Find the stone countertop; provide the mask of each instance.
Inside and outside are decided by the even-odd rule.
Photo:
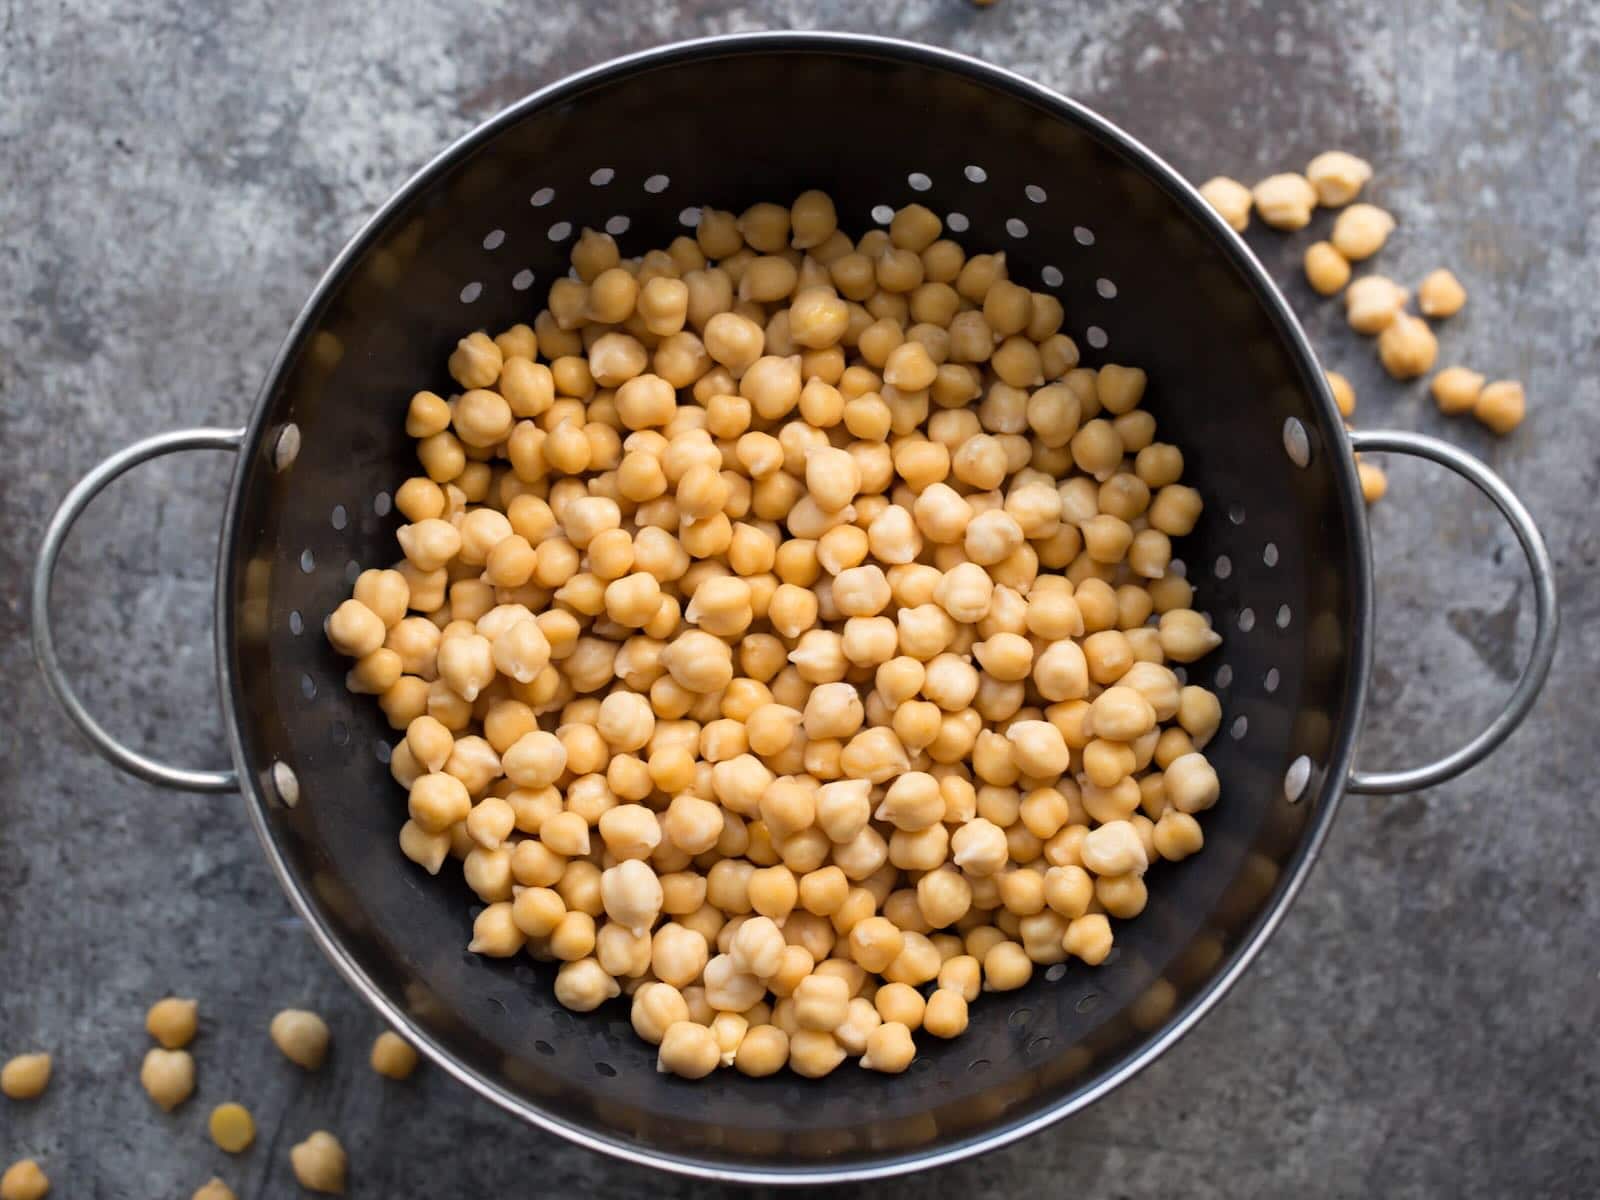
[[[315,1127],[337,1130],[352,1153],[352,1196],[717,1192],[604,1160],[521,1126],[427,1067],[405,1086],[381,1084],[363,1063],[378,1023],[315,950],[271,877],[237,798],[170,794],[123,778],[92,754],[56,711],[27,653],[24,577],[48,513],[73,481],[106,454],[153,430],[239,422],[303,297],[347,236],[421,161],[500,106],[576,68],[679,37],[783,26],[870,30],[949,46],[1006,66],[1097,106],[1198,180],[1218,171],[1250,180],[1340,146],[1376,162],[1373,197],[1400,216],[1382,267],[1407,282],[1444,263],[1466,280],[1472,302],[1442,330],[1443,356],[1528,383],[1530,420],[1508,440],[1438,416],[1420,383],[1398,386],[1297,275],[1300,239],[1252,233],[1328,361],[1356,383],[1360,426],[1424,429],[1472,449],[1508,478],[1543,524],[1560,574],[1565,633],[1554,673],[1529,722],[1484,766],[1419,796],[1348,799],[1308,886],[1257,965],[1197,1032],[1089,1113],[1008,1149],[927,1177],[859,1189],[875,1196],[1107,1195],[1593,1195],[1600,1186],[1596,852],[1600,827],[1590,795],[1600,756],[1586,713],[1600,659],[1600,539],[1590,514],[1600,477],[1593,427],[1600,406],[1593,298],[1600,19],[1582,4],[1342,0],[1320,4],[1218,3],[915,0],[874,10],[840,0],[535,5],[445,0],[41,4],[10,0],[0,32],[0,446],[0,652],[8,711],[0,744],[0,1057],[41,1046],[56,1053],[58,1075],[43,1102],[0,1106],[0,1160],[41,1157],[63,1197],[182,1197],[217,1172],[244,1198],[296,1195],[285,1150]],[[54,605],[65,661],[93,706],[119,734],[185,764],[223,763],[209,643],[214,547],[228,461],[194,454],[121,481],[84,519],[63,563]],[[1514,541],[1484,500],[1432,469],[1392,460],[1390,498],[1373,511],[1380,636],[1362,764],[1404,766],[1450,748],[1498,709],[1527,645],[1531,594]],[[203,999],[200,1093],[169,1118],[137,1090],[144,1006],[169,990]],[[285,1065],[264,1035],[270,1014],[291,1003],[326,1013],[337,1039],[331,1068],[309,1078]],[[203,1134],[211,1105],[237,1096],[261,1121],[257,1147],[230,1161]]]

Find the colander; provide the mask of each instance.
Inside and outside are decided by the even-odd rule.
[[[1148,1063],[1197,1021],[1249,964],[1301,885],[1345,791],[1395,793],[1447,780],[1486,755],[1526,714],[1552,661],[1557,621],[1550,560],[1530,515],[1494,475],[1446,443],[1407,433],[1345,433],[1307,338],[1255,258],[1169,165],[1095,113],[1015,75],[955,54],[880,38],[785,32],[679,44],[602,65],[528,97],[457,142],[407,183],[343,250],[311,296],[271,368],[246,429],[189,429],[146,439],[105,460],[67,495],[48,529],[33,576],[33,645],[55,695],[99,752],[136,777],[186,790],[244,793],[268,858],[317,940],[361,995],[454,1077],[524,1119],[593,1149],[671,1170],[750,1183],[813,1183],[891,1175],[962,1158],[1016,1139],[1086,1106]],[[1153,869],[1148,911],[1119,927],[1112,959],[1096,970],[1075,962],[1039,970],[1024,990],[982,997],[962,1038],[923,1041],[910,1072],[891,1079],[847,1065],[822,1081],[722,1073],[698,1084],[659,1074],[620,1001],[579,1017],[552,1000],[552,968],[528,958],[493,963],[464,951],[476,906],[458,878],[430,878],[401,860],[394,845],[404,803],[385,766],[393,734],[369,697],[351,696],[320,628],[360,569],[396,558],[391,489],[414,468],[402,412],[417,387],[450,388],[441,365],[462,332],[530,320],[584,225],[608,229],[630,254],[662,245],[696,224],[701,203],[733,210],[818,187],[834,195],[844,227],[858,235],[912,200],[931,206],[970,250],[1005,250],[1013,279],[1059,296],[1087,361],[1137,363],[1150,373],[1148,405],[1207,501],[1204,518],[1178,551],[1225,644],[1186,673],[1221,694],[1225,724],[1208,751],[1223,783],[1200,856]],[[215,639],[234,770],[180,770],[123,746],[86,712],[62,675],[49,628],[51,571],[71,524],[98,490],[134,464],[193,448],[237,452],[219,554]],[[1368,531],[1351,449],[1422,455],[1475,483],[1509,520],[1533,570],[1537,619],[1530,661],[1503,713],[1463,749],[1429,766],[1379,775],[1351,768],[1369,674],[1374,613]]]

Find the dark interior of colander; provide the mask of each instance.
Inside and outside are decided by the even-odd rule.
[[[978,1137],[1082,1096],[1153,1044],[1228,967],[1292,881],[1334,798],[1349,742],[1350,679],[1364,622],[1353,492],[1325,447],[1334,427],[1282,313],[1225,238],[1111,133],[1012,79],[881,47],[850,51],[798,37],[785,44],[731,44],[593,75],[552,101],[508,117],[408,192],[350,253],[305,319],[265,397],[228,560],[232,688],[243,744],[279,854],[350,962],[442,1048],[502,1093],[598,1138],[707,1162],[800,1166],[889,1156]],[[405,798],[387,773],[389,730],[369,697],[350,696],[319,628],[360,569],[396,559],[390,491],[415,468],[402,412],[418,387],[449,390],[444,358],[463,332],[531,320],[583,225],[608,228],[628,254],[663,245],[695,221],[700,203],[733,208],[827,188],[848,231],[858,235],[913,199],[933,208],[971,252],[1004,249],[1013,278],[1058,295],[1087,361],[1136,363],[1150,372],[1149,405],[1207,500],[1204,520],[1178,551],[1226,642],[1187,675],[1220,691],[1225,725],[1209,751],[1223,781],[1223,801],[1205,817],[1206,851],[1152,872],[1149,910],[1119,927],[1113,960],[1096,970],[1075,962],[1039,970],[1027,989],[980,999],[968,1034],[947,1044],[925,1037],[912,1071],[891,1079],[846,1066],[822,1083],[722,1073],[698,1084],[655,1073],[653,1049],[633,1036],[622,1000],[584,1017],[564,1012],[551,997],[552,968],[528,959],[491,963],[464,950],[477,904],[454,870],[430,880],[396,851]],[[299,801],[289,808],[273,785],[274,765],[293,771]]]

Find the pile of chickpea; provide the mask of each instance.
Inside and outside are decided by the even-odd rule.
[[[1202,511],[1177,447],[1157,441],[1138,368],[1081,368],[1058,300],[1010,282],[1004,254],[967,255],[918,204],[852,243],[826,194],[807,191],[791,205],[703,211],[694,236],[627,260],[609,235],[585,230],[533,325],[464,337],[448,361],[459,395],[416,394],[406,416],[423,472],[398,488],[400,563],[364,573],[325,625],[334,648],[355,660],[347,686],[374,695],[397,731],[390,770],[410,796],[400,850],[432,874],[454,857],[480,901],[471,951],[558,961],[556,999],[581,1012],[627,992],[637,1033],[659,1047],[659,1069],[695,1079],[729,1065],[748,1075],[826,1075],[850,1055],[871,1070],[903,1072],[915,1056],[914,1034],[958,1036],[980,991],[1021,988],[1037,965],[1108,957],[1113,927],[1146,907],[1146,868],[1201,849],[1199,814],[1218,800],[1218,778],[1201,751],[1221,722],[1217,697],[1174,672],[1220,644],[1171,554]]]

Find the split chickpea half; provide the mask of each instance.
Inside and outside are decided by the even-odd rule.
[[[1202,818],[1222,789],[1203,751],[1222,721],[1218,699],[1177,672],[1220,644],[1175,556],[1204,507],[1142,400],[1163,383],[1128,365],[1083,366],[1056,297],[1029,289],[1004,253],[969,255],[920,204],[853,240],[824,192],[806,192],[791,205],[758,204],[738,214],[704,207],[694,235],[636,259],[591,230],[531,324],[465,337],[447,363],[458,394],[418,393],[405,419],[418,444],[418,471],[398,487],[400,562],[364,573],[325,626],[334,648],[355,660],[351,689],[375,694],[397,737],[389,771],[407,794],[399,850],[430,874],[455,861],[479,904],[469,949],[554,963],[556,1000],[584,1013],[621,994],[665,1073],[825,1076],[849,1057],[880,1073],[907,1070],[919,1036],[958,1037],[980,992],[1019,989],[1046,963],[1103,963],[1120,922],[1145,908],[1150,866],[1203,848]],[[327,1028],[310,1013],[276,1018],[273,1038],[294,1062],[313,1070],[327,1049]],[[1270,222],[1318,202],[1313,184],[1298,176],[1258,189],[1254,204]],[[380,1039],[373,1067],[400,1078],[415,1059]],[[336,1155],[322,1142],[296,1147],[308,1175]],[[1250,192],[1207,185],[1234,206],[1242,224]]]

